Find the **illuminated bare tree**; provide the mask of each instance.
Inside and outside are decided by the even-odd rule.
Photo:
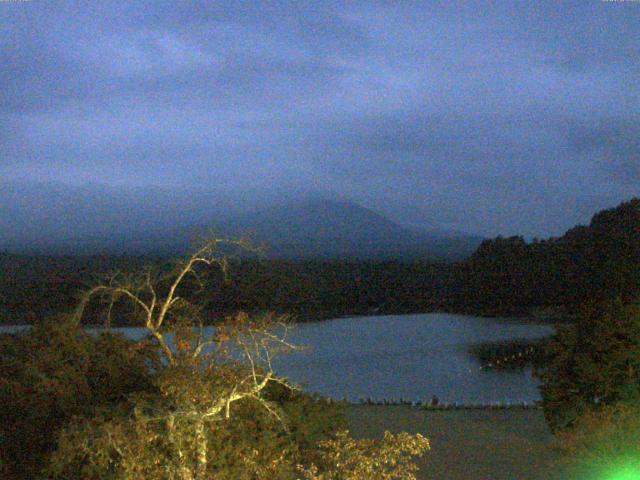
[[[183,480],[206,478],[208,459],[207,435],[216,422],[231,419],[232,404],[242,401],[256,402],[284,425],[284,421],[276,405],[267,400],[263,395],[269,384],[277,383],[289,388],[294,388],[273,370],[272,360],[278,353],[296,348],[287,341],[288,326],[286,317],[269,315],[250,317],[242,312],[230,317],[207,332],[204,326],[201,306],[194,303],[180,293],[187,277],[202,286],[201,269],[218,268],[226,278],[229,258],[219,251],[220,246],[250,249],[248,241],[214,239],[207,242],[185,261],[179,263],[170,274],[156,275],[150,268],[136,276],[117,274],[110,276],[107,281],[91,288],[83,295],[74,315],[77,322],[81,322],[88,304],[97,296],[106,302],[107,325],[109,325],[113,306],[120,302],[131,302],[136,309],[136,320],[144,326],[161,350],[165,365],[158,377],[159,389],[170,405],[165,411],[154,417],[153,421],[161,424],[165,443],[175,447],[176,477]],[[114,449],[123,465],[128,464],[126,442]],[[147,431],[150,439],[158,428]],[[131,475],[140,473],[132,469]]]
[[[77,420],[62,431],[46,472],[48,477],[70,480],[111,478],[121,480],[148,478],[167,480],[295,480],[415,480],[416,467],[411,457],[423,455],[429,448],[428,440],[421,436],[386,434],[384,440],[352,440],[347,433],[322,429],[324,440],[314,449],[292,440],[279,443],[278,436],[293,439],[293,433],[287,434],[289,421],[281,410],[283,404],[269,390],[279,389],[292,394],[293,387],[273,370],[274,355],[296,348],[287,340],[288,318],[271,315],[250,316],[241,312],[205,329],[201,305],[191,299],[194,292],[185,286],[192,278],[196,285],[204,285],[203,274],[214,268],[226,275],[228,266],[227,259],[218,249],[221,245],[247,249],[248,242],[215,239],[208,242],[168,274],[157,275],[149,268],[139,275],[115,275],[89,289],[82,297],[74,316],[75,322],[81,322],[94,298],[105,300],[106,326],[110,325],[111,313],[126,304],[134,305],[133,320],[146,328],[150,335],[144,340],[160,357],[160,362],[154,361],[150,373],[152,389],[135,393],[114,410]],[[307,425],[306,411],[298,411],[295,425]],[[268,420],[259,426],[257,417]],[[328,421],[325,408],[322,421]]]

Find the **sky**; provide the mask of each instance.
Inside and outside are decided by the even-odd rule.
[[[406,225],[439,227],[488,236],[522,234],[530,238],[558,235],[575,224],[587,222],[594,212],[640,194],[640,1],[492,1],[402,2],[140,1],[68,2],[52,0],[1,1],[0,6],[0,180],[13,188],[43,184],[64,188],[155,189],[195,197],[205,191],[238,201],[269,202],[280,196],[320,194],[350,199]]]

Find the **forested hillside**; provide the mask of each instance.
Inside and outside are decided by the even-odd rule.
[[[595,214],[588,226],[576,226],[560,237],[528,243],[521,237],[497,238],[484,241],[474,254],[466,261],[454,264],[453,271],[454,284],[447,289],[449,307],[454,309],[490,313],[517,313],[529,310],[533,307],[572,306],[580,304],[585,301],[617,297],[627,301],[640,293],[640,199],[635,198],[614,208],[604,210]]]
[[[438,310],[490,315],[508,315],[525,314],[536,308],[565,307],[569,309],[586,301],[618,297],[627,301],[640,293],[640,200],[636,198],[595,214],[589,225],[573,227],[561,237],[527,242],[521,237],[497,238],[484,241],[470,258],[456,263],[431,263],[427,259],[371,261],[240,258],[230,265],[228,282],[214,281],[211,288],[202,294],[208,297],[207,304],[212,317],[243,309],[250,311],[272,310],[295,314],[302,320],[325,318],[348,314],[424,312]],[[75,303],[75,294],[94,281],[95,275],[112,271],[129,271],[150,263],[161,269],[171,264],[167,258],[132,256],[19,256],[0,253],[0,320],[4,323],[22,323],[69,308]]]
[[[432,264],[420,261],[358,261],[270,260],[253,258],[233,260],[229,266],[229,279],[225,282],[220,278],[209,279],[211,286],[199,295],[206,297],[206,304],[211,320],[241,309],[248,311],[274,311],[293,314],[300,320],[322,319],[348,314],[425,312],[441,309],[446,286],[451,283],[449,264]],[[172,264],[167,259],[155,257],[106,257],[102,256],[82,257],[41,257],[5,255],[0,254],[0,292],[0,323],[30,323],[36,319],[70,309],[77,303],[77,293],[95,282],[102,275],[115,271],[127,273],[150,263],[160,270],[167,270]],[[184,289],[197,288],[196,284],[187,284]]]

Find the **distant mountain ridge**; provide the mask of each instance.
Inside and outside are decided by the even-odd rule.
[[[321,199],[307,199],[274,207],[269,207],[238,215],[216,215],[211,223],[159,230],[102,242],[107,250],[135,253],[183,254],[192,249],[199,239],[213,234],[228,238],[247,237],[253,242],[266,245],[266,254],[268,258],[297,259],[384,260],[421,258],[436,261],[455,261],[471,255],[484,238],[436,231],[421,232],[406,228],[366,208],[352,202]],[[97,239],[92,239],[94,246],[100,243]]]
[[[291,258],[342,258],[365,259],[424,257],[433,259],[448,260],[463,258],[471,254],[484,239],[479,237],[448,233],[444,231],[422,232],[404,227],[371,210],[352,202],[343,200],[312,199],[263,209],[232,220],[221,229],[235,235],[246,232],[258,240],[266,242],[270,247],[269,251],[272,256]]]
[[[482,241],[481,237],[438,231],[420,231],[402,226],[377,213],[353,202],[309,196],[262,208],[255,206],[251,212],[243,211],[228,200],[224,203],[212,196],[189,198],[167,198],[166,192],[151,190],[142,194],[130,192],[122,198],[109,189],[84,187],[73,190],[45,187],[28,190],[5,188],[0,194],[0,198],[7,207],[7,216],[0,219],[0,249],[18,253],[63,254],[143,254],[180,255],[189,251],[197,239],[212,232],[221,236],[236,236],[247,233],[252,240],[268,244],[268,256],[276,258],[400,259],[423,258],[434,260],[457,260],[470,255]]]

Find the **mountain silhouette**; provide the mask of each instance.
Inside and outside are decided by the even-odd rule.
[[[230,220],[221,229],[231,235],[246,234],[251,238],[267,244],[269,255],[276,257],[297,258],[303,257],[368,259],[422,257],[434,259],[449,260],[465,257],[473,252],[482,241],[481,237],[436,230],[419,231],[402,226],[371,210],[350,201],[319,199],[309,199],[258,210]]]
[[[173,192],[159,188],[125,189],[96,185],[73,187],[55,184],[22,184],[1,182],[0,200],[6,214],[0,217],[0,248],[14,253],[71,254],[141,254],[182,255],[190,251],[199,238],[213,234],[232,238],[246,233],[252,240],[267,244],[269,256],[277,258],[328,258],[379,259],[420,257],[436,260],[458,259],[471,255],[483,238],[436,230],[420,231],[402,226],[375,212],[350,201],[323,198],[318,196],[291,195],[287,201],[278,202],[256,196],[251,206],[213,191]]]

